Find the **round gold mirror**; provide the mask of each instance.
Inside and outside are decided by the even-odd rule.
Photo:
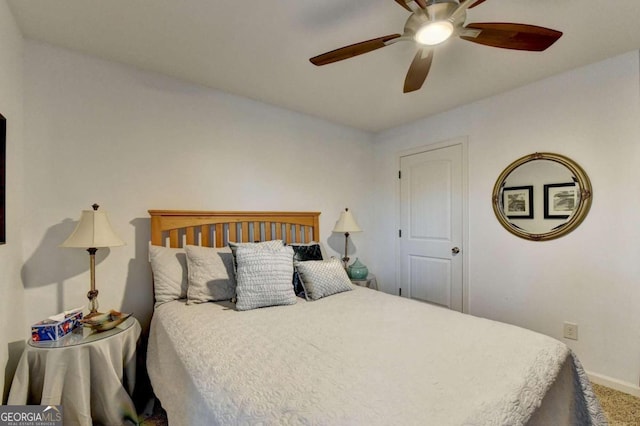
[[[493,209],[500,223],[510,232],[522,238],[535,241],[549,240],[563,236],[575,229],[585,218],[590,208],[592,197],[592,188],[588,177],[581,167],[572,160],[562,155],[551,153],[535,153],[522,157],[511,164],[499,175],[493,190]]]

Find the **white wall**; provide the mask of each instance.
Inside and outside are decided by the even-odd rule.
[[[25,191],[24,207],[14,204],[9,237],[23,242],[24,267],[17,273],[21,258],[15,245],[0,248],[1,266],[12,280],[1,284],[17,301],[1,313],[6,324],[21,312],[21,278],[25,286],[26,324],[61,310],[86,304],[88,257],[82,250],[56,248],[73,228],[81,210],[98,201],[110,213],[113,225],[128,246],[98,252],[97,280],[102,307],[134,312],[145,324],[151,312],[152,297],[146,245],[149,237],[148,208],[282,210],[321,210],[322,241],[340,252],[342,240],[329,233],[341,209],[349,205],[365,232],[353,236],[358,255],[378,276],[383,289],[395,293],[396,266],[394,253],[370,247],[396,247],[397,152],[466,135],[469,141],[469,241],[470,313],[534,329],[562,340],[562,321],[578,322],[580,341],[568,341],[588,370],[637,387],[640,371],[640,287],[636,284],[640,270],[638,238],[640,167],[640,92],[638,54],[634,52],[558,76],[375,136],[242,98],[34,42],[25,43],[24,155],[16,144],[11,155],[25,167],[24,178],[18,169],[10,173]],[[591,214],[577,230],[562,239],[541,243],[523,241],[503,230],[493,215],[490,198],[496,176],[514,159],[535,151],[555,151],[577,160],[590,176],[595,191]],[[0,107],[20,118],[20,71],[17,58],[13,68],[0,67],[0,90],[12,93],[0,98]],[[0,11],[3,49],[18,58],[22,52],[18,33],[3,23],[10,18],[2,1]],[[2,332],[25,336],[20,327],[4,328]],[[0,334],[2,346],[16,338]],[[20,130],[10,127],[16,141],[21,141]]]
[[[640,93],[638,51],[579,69],[377,135],[375,149],[377,198],[389,201],[397,196],[397,152],[408,148],[435,143],[459,136],[469,136],[469,245],[465,252],[469,259],[470,313],[522,326],[563,340],[576,352],[587,370],[620,381],[636,390],[640,376],[640,253],[638,217],[640,212]],[[590,177],[594,192],[592,208],[586,220],[570,235],[548,242],[532,242],[517,238],[502,228],[492,212],[491,195],[495,180],[504,168],[517,158],[536,151],[549,151],[567,155],[579,163]],[[375,203],[379,234],[376,246],[396,246],[396,211],[392,202]],[[380,252],[375,264],[383,282],[389,284],[395,282],[395,256]],[[579,324],[579,341],[562,339],[563,320]],[[395,292],[395,288],[387,284],[386,291]]]
[[[149,235],[148,209],[258,210],[321,211],[321,236],[326,247],[341,251],[343,241],[330,233],[343,207],[350,207],[364,229],[373,229],[373,220],[367,207],[372,177],[372,135],[325,122],[325,121],[121,65],[34,42],[25,43],[25,139],[25,178],[24,241],[25,263],[23,270],[27,319],[32,322],[64,309],[85,305],[89,285],[88,256],[83,250],[57,248],[72,230],[82,210],[96,202],[109,212],[113,227],[128,246],[99,250],[96,277],[102,310],[113,308],[133,313],[145,324],[152,311],[151,277],[147,259]],[[360,255],[367,263],[367,232],[353,236]]]
[[[0,0],[0,51],[2,55],[0,62],[0,113],[7,119],[6,156],[6,207],[6,235],[7,243],[0,246],[0,338],[0,366],[4,380],[6,371],[11,378],[14,365],[8,364],[9,356],[16,352],[15,347],[23,344],[26,327],[23,306],[23,290],[20,274],[20,269],[22,262],[22,242],[21,225],[22,203],[22,156],[23,134],[23,98],[22,89],[23,83],[22,72],[23,40],[5,0]],[[3,380],[3,390],[7,390],[10,382]]]

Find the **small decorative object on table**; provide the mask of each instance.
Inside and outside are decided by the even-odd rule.
[[[85,327],[89,327],[98,332],[110,330],[114,328],[123,322],[133,314],[126,314],[113,310],[109,312],[107,313],[102,313],[90,314],[81,321]]]
[[[45,341],[58,340],[72,331],[79,326],[82,321],[83,315],[82,308],[78,308],[73,310],[64,312],[34,324],[31,329],[32,333],[32,339],[34,342]]]
[[[354,280],[363,280],[367,278],[368,272],[368,268],[364,264],[359,261],[359,258],[356,258],[356,260],[353,264],[348,267],[349,277]]]

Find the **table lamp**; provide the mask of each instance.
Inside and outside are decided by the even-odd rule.
[[[346,269],[349,260],[348,253],[348,240],[350,233],[355,232],[361,232],[362,230],[356,222],[351,212],[346,207],[345,211],[341,212],[340,216],[333,229],[332,232],[344,233],[345,237],[345,254],[342,260]]]
[[[98,313],[98,300],[97,302],[98,291],[95,286],[95,254],[98,248],[121,246],[126,245],[114,232],[105,211],[98,211],[99,206],[96,204],[92,205],[93,210],[84,210],[74,231],[60,246],[70,248],[85,248],[90,256],[90,266],[91,286],[90,290],[87,294],[90,312],[87,318]]]

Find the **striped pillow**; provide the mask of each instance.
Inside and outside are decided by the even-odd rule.
[[[228,241],[228,246],[231,250],[233,256],[234,262],[234,273],[237,269],[237,262],[236,255],[238,247],[250,247],[256,249],[276,250],[284,246],[284,242],[281,240],[269,240],[271,241],[255,242],[246,242],[245,243]]]
[[[270,306],[283,305],[291,305],[296,303],[296,297],[291,282],[293,271],[293,248],[284,246],[274,249],[257,248],[250,246],[239,246],[236,251],[237,270],[236,275],[237,286],[236,291],[237,298],[236,309],[241,311]]]

